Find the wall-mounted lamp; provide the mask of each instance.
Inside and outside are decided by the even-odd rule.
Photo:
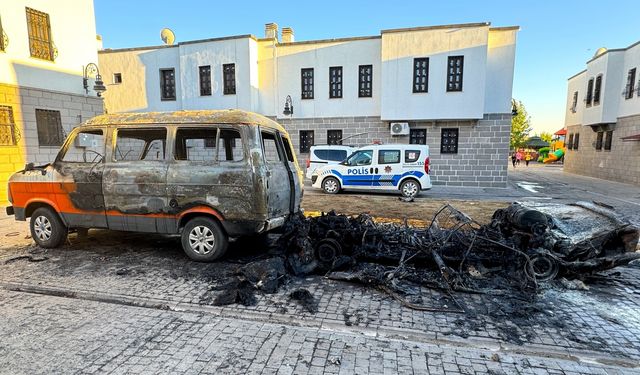
[[[289,116],[293,114],[294,112],[294,110],[291,97],[290,95],[287,95],[285,102],[284,110],[283,113],[285,116]]]
[[[512,116],[517,116],[518,114],[518,108],[517,108],[515,100],[512,100],[512,113],[511,111]]]
[[[89,87],[88,82],[90,75],[95,75],[95,83],[93,89],[97,94],[99,98],[103,92],[107,90],[103,83],[102,78],[99,72],[98,66],[94,63],[90,63],[83,67],[83,87],[88,95]]]

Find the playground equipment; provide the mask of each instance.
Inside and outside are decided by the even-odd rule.
[[[544,163],[550,163],[555,162],[559,160],[564,156],[565,152],[565,146],[564,141],[560,140],[557,140],[553,142],[551,147],[556,151],[550,152],[549,151],[551,150],[547,150],[548,153],[546,157],[541,161]]]

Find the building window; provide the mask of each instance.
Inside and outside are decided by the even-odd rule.
[[[410,129],[410,134],[409,136],[410,144],[418,144],[425,145],[426,143],[426,129]]]
[[[60,111],[51,110],[35,109],[36,117],[36,123],[38,135],[38,141],[40,146],[58,146],[62,145],[64,138],[64,134],[61,121],[61,116]]]
[[[121,84],[122,82],[122,74],[120,73],[114,73],[113,76],[113,83],[116,84]]]
[[[224,95],[235,95],[236,93],[235,65],[236,64],[230,63],[232,64],[223,64],[223,80],[224,90],[223,88]]]
[[[573,148],[574,150],[578,150],[579,146],[579,133],[577,133],[574,135],[573,144]]]
[[[212,94],[211,85],[211,68],[208,64],[207,66],[199,66],[199,74],[200,94],[202,96],[209,96]]]
[[[18,138],[17,134],[14,120],[12,107],[8,106],[0,106],[0,146],[12,146],[17,144]]]
[[[628,71],[627,81],[624,96],[625,94],[625,99],[630,99],[633,97],[635,89],[636,68],[633,68]]]
[[[300,153],[309,153],[310,149],[314,144],[314,131],[312,130],[301,130],[300,133]]]
[[[342,142],[343,134],[342,130],[327,130],[327,143],[330,145],[342,145]]]
[[[572,113],[576,113],[577,107],[578,95],[578,91],[575,91],[573,95],[572,104],[570,109]]]
[[[463,83],[463,78],[464,56],[449,56],[448,59],[447,86],[447,92],[457,92],[462,91]]]
[[[301,99],[314,99],[314,68],[305,68],[301,70],[301,88],[302,92]]]
[[[573,142],[574,136],[573,134],[569,134],[567,145],[567,149],[570,150],[574,149],[573,148]]]
[[[587,106],[591,106],[593,97],[594,79],[593,78],[588,81],[588,82],[586,98],[586,104]]]
[[[372,97],[372,65],[359,65],[359,76],[358,80],[359,84],[359,92],[358,97]]]
[[[595,149],[599,151],[602,150],[604,132],[600,131],[601,132],[597,132],[597,136],[595,145]]]
[[[424,93],[428,92],[428,80],[429,62],[429,58],[415,58],[413,68],[413,93]]]
[[[605,151],[609,151],[611,150],[613,134],[613,131],[607,131],[606,133],[604,145],[604,149]]]
[[[31,8],[26,7],[26,12],[29,43],[30,53],[31,57],[52,61],[54,60],[54,49],[52,43],[50,23],[49,15]]]
[[[601,90],[602,80],[602,75],[600,75],[596,77],[595,84],[593,102],[594,105],[599,105],[600,101]]]
[[[443,128],[441,132],[441,154],[456,154],[458,151],[458,136],[459,132],[457,128]]]
[[[342,98],[342,73],[343,67],[329,67],[329,98]]]
[[[166,101],[176,100],[175,70],[176,69],[170,68],[172,69],[160,69],[160,76],[161,96],[161,100]]]

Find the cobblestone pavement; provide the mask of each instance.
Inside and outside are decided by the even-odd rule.
[[[204,313],[177,312],[7,291],[0,291],[0,330],[2,337],[0,348],[0,372],[10,374],[57,373],[128,373],[145,374],[168,373],[218,374],[235,373],[262,374],[364,374],[446,374],[632,374],[632,370],[600,365],[582,364],[567,360],[534,358],[517,354],[499,354],[494,351],[461,348],[444,345],[434,345],[394,339],[382,340],[357,334],[217,317]]]
[[[211,306],[218,290],[242,260],[256,256],[261,248],[249,243],[232,243],[227,260],[212,264],[194,263],[183,256],[178,239],[164,236],[93,230],[84,240],[72,234],[64,248],[49,250],[36,248],[26,236],[27,225],[2,219],[0,225],[0,317],[0,372],[48,372],[53,367],[64,373],[79,370],[86,372],[104,371],[117,367],[134,372],[183,369],[238,373],[253,369],[270,373],[342,372],[435,373],[449,372],[546,373],[611,373],[640,371],[640,268],[635,266],[618,269],[597,280],[588,281],[589,291],[547,286],[535,302],[457,293],[454,298],[425,289],[423,299],[435,308],[462,306],[466,314],[418,311],[406,308],[382,292],[318,277],[291,280],[277,294],[259,294],[256,306]],[[300,286],[309,290],[318,302],[318,313],[310,313],[288,298],[289,293]]]

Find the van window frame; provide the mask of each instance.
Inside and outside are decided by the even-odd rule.
[[[227,124],[210,124],[218,126],[218,132],[216,140],[216,162],[219,163],[248,164],[248,156],[246,152],[245,142],[246,134],[243,134],[243,130],[242,126],[235,126]],[[242,160],[219,160],[218,156],[219,156],[221,133],[225,130],[229,130],[236,131],[240,137],[240,146],[242,150]]]
[[[194,163],[212,165],[218,164],[219,142],[220,132],[221,128],[220,125],[214,124],[203,124],[202,126],[182,125],[178,125],[174,126],[175,130],[173,134],[173,143],[171,160],[175,162]],[[178,132],[181,130],[199,130],[204,129],[211,129],[215,128],[216,132],[215,139],[215,144],[214,148],[215,152],[213,160],[202,160],[198,161],[185,159],[177,159],[176,155],[178,139]]]
[[[289,160],[288,159],[285,151],[283,150],[284,146],[280,144],[278,135],[278,131],[260,127],[259,130],[261,147],[262,151],[262,157],[265,164],[274,164],[283,163]],[[269,134],[273,136],[274,142],[275,143],[279,159],[279,160],[275,161],[271,161],[267,160],[265,146],[263,137],[263,133]]]
[[[59,151],[54,160],[53,164],[60,163],[88,164],[96,164],[100,163],[104,164],[107,159],[106,155],[108,151],[108,139],[109,133],[107,127],[76,127],[67,137],[63,143]],[[102,132],[103,139],[104,153],[101,158],[100,162],[95,161],[93,162],[84,162],[68,161],[62,160],[68,151],[69,148],[76,139],[78,135],[83,132],[93,132],[98,131]]]
[[[111,154],[110,161],[111,163],[140,162],[168,162],[167,153],[167,148],[169,145],[170,129],[168,126],[161,124],[153,124],[149,127],[131,126],[115,126],[111,134],[112,139],[111,146]],[[121,130],[129,131],[134,130],[148,131],[153,130],[165,130],[165,136],[163,144],[164,149],[163,158],[158,160],[147,160],[143,159],[135,160],[116,160],[116,151],[118,139],[118,132]],[[145,151],[148,152],[148,147],[152,142],[145,144]]]

